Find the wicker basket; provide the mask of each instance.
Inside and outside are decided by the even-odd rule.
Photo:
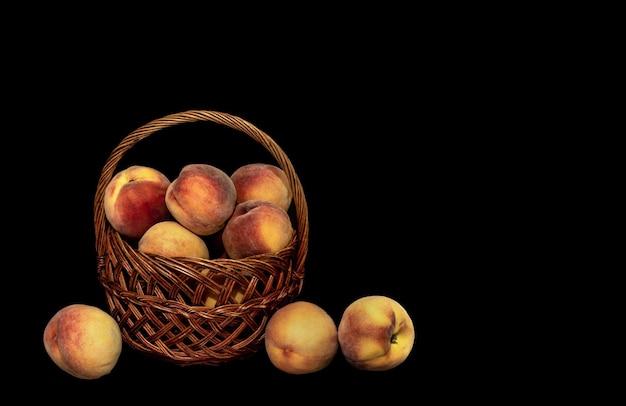
[[[301,293],[304,275],[304,264],[308,248],[308,209],[300,181],[290,161],[281,148],[265,133],[241,118],[221,112],[201,110],[190,110],[165,116],[145,124],[126,136],[112,152],[102,170],[95,196],[94,211],[98,280],[104,288],[110,312],[120,326],[124,342],[134,349],[149,355],[181,366],[194,365],[218,365],[237,359],[243,359],[258,351],[263,342],[265,326],[273,312],[292,301]],[[103,202],[105,188],[117,170],[117,166],[124,154],[140,141],[160,130],[186,123],[203,121],[218,123],[244,133],[264,147],[286,173],[293,191],[294,224],[295,234],[287,247],[273,255],[259,255],[239,260],[220,258],[212,259],[170,258],[142,253],[111,227],[105,216]],[[203,297],[210,291],[218,296],[218,306],[211,308],[203,306]],[[228,301],[232,291],[238,288],[245,291],[243,303]]]

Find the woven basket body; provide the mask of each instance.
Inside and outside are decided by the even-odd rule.
[[[163,360],[179,365],[217,365],[236,359],[244,359],[258,350],[263,342],[265,326],[271,315],[279,308],[293,301],[301,292],[304,276],[304,266],[308,244],[308,209],[300,181],[290,161],[281,148],[265,133],[241,118],[220,112],[201,110],[192,110],[165,116],[145,124],[126,136],[112,152],[102,170],[95,195],[94,212],[98,280],[104,288],[110,312],[120,326],[124,342],[134,349]],[[161,130],[187,123],[204,121],[225,125],[245,134],[258,143],[274,157],[277,165],[285,171],[293,191],[294,223],[295,234],[288,246],[273,255],[260,255],[238,260],[223,258],[210,259],[182,258],[169,258],[139,252],[136,247],[112,228],[105,217],[103,200],[106,186],[119,169],[118,165],[125,154],[140,141]],[[208,292],[216,294],[219,305],[213,308],[203,307],[203,299]],[[242,304],[227,300],[235,289],[245,292]]]

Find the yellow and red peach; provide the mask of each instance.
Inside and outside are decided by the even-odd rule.
[[[279,167],[271,164],[263,163],[249,163],[238,168],[230,175],[237,191],[237,203],[241,203],[248,200],[266,200],[277,204],[286,211],[289,209],[293,198],[293,194],[286,173]]]
[[[177,178],[170,183],[165,196],[165,202],[170,213],[180,224],[200,236],[207,236],[213,234],[222,229],[234,210],[236,203],[236,189],[230,177],[219,168],[206,164],[188,164],[182,168]]]
[[[188,257],[209,259],[209,252],[208,247],[204,240],[199,236],[175,221],[168,220],[155,224],[146,231],[138,242],[138,250],[141,252],[160,255],[168,257]]]
[[[277,204],[263,200],[248,200],[237,205],[231,217],[226,224],[222,232],[222,241],[226,254],[233,259],[239,259],[259,254],[273,254],[286,247],[292,239],[294,231],[289,214]]]
[[[414,324],[406,309],[395,300],[389,297],[381,295],[372,295],[359,298],[350,303],[343,312],[338,328],[338,339],[342,353],[349,364],[358,369],[370,371],[384,371],[395,367],[404,362],[411,352],[414,343],[415,335]]]
[[[339,348],[337,334],[337,328],[335,322],[325,310],[318,305],[307,301],[296,301],[279,308],[271,317],[266,325],[264,342],[267,355],[273,365],[284,372],[292,374],[306,374],[320,371],[331,363]]]
[[[170,184],[170,180],[162,173],[154,168],[138,165],[133,165],[115,174],[106,186],[103,201],[105,216],[112,227],[122,235],[132,238],[140,238],[149,227],[156,223],[171,218],[165,201],[166,191]]]
[[[120,328],[114,318],[103,310],[95,306],[84,304],[72,304],[62,308],[51,317],[44,329],[43,342],[46,352],[54,363],[65,372],[77,378],[90,380],[97,379],[110,373],[116,365],[121,354],[122,348],[122,337]]]

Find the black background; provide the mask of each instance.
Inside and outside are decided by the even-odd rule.
[[[572,250],[579,216],[580,179],[589,179],[587,155],[572,148],[571,123],[579,130],[587,115],[579,81],[580,42],[569,27],[558,26],[562,15],[540,9],[514,10],[443,5],[406,9],[385,6],[278,8],[237,5],[234,11],[180,7],[118,9],[28,5],[28,10],[7,9],[2,58],[3,212],[3,303],[4,395],[21,401],[51,399],[68,404],[92,402],[179,404],[184,402],[277,403],[340,400],[393,403],[531,397],[547,398],[535,388],[578,394],[585,385],[558,386],[558,377],[578,373],[579,351],[563,345],[579,335],[578,313],[567,310],[574,301],[558,294],[585,295],[585,289],[566,286],[584,250]],[[111,151],[125,135],[153,119],[188,109],[217,110],[242,117],[268,133],[285,150],[301,179],[309,207],[310,237],[302,299],[319,304],[338,322],[344,308],[357,297],[382,293],[400,301],[412,315],[417,334],[413,351],[402,366],[380,373],[356,371],[340,357],[320,373],[294,377],[276,370],[262,351],[244,362],[215,367],[178,367],[150,359],[125,348],[113,373],[94,381],[77,380],[56,367],[45,352],[41,336],[48,319],[65,305],[84,302],[105,308],[104,293],[96,278],[93,202],[99,174]],[[170,149],[213,159],[238,156],[250,143],[234,151],[215,151],[213,138],[187,145],[178,138],[166,141]],[[555,335],[564,314],[576,319],[574,334]]]
[[[69,70],[34,74],[16,82],[20,90],[11,95],[14,128],[9,134],[15,145],[4,153],[24,161],[12,168],[16,199],[10,203],[27,225],[14,227],[20,263],[18,280],[29,303],[23,311],[14,303],[11,317],[27,325],[28,368],[15,373],[18,380],[45,382],[60,392],[88,389],[91,393],[115,397],[119,390],[136,399],[157,400],[166,393],[206,393],[206,402],[219,391],[236,399],[271,399],[289,388],[311,396],[333,389],[356,396],[376,392],[390,397],[409,388],[412,396],[450,396],[466,390],[465,383],[475,366],[466,360],[475,356],[465,307],[457,299],[468,276],[467,221],[475,221],[470,212],[473,165],[481,166],[467,157],[468,138],[458,129],[473,119],[458,108],[469,95],[459,79],[434,62],[425,67],[411,64],[401,55],[385,72],[358,71],[369,57],[348,65],[337,65],[323,75],[295,70],[286,78],[289,67],[267,76],[249,65],[240,77],[195,69],[166,76],[151,76],[149,66],[136,67],[129,73],[118,65],[86,76],[78,65]],[[318,373],[300,376],[286,374],[273,367],[263,350],[248,359],[219,366],[180,367],[146,357],[126,347],[112,373],[94,381],[77,380],[55,366],[44,351],[42,332],[51,315],[70,303],[87,303],[106,309],[104,291],[97,282],[93,214],[94,195],[101,170],[113,148],[132,130],[163,115],[192,109],[215,110],[239,116],[269,134],[287,153],[302,183],[309,210],[310,232],[305,281],[300,298],[322,306],[338,324],[344,308],[358,297],[375,294],[393,297],[407,309],[416,327],[414,348],[405,363],[384,373],[355,370],[338,354],[332,364]],[[256,152],[257,144],[242,135],[233,148],[207,133],[203,139],[159,134],[133,147],[133,159],[157,166],[166,161],[170,177],[182,161],[168,160],[168,153],[226,165]]]

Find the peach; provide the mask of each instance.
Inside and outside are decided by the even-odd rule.
[[[273,254],[287,246],[291,240],[294,230],[288,213],[275,203],[262,200],[249,200],[237,205],[231,217],[226,224],[222,233],[222,240],[224,248],[228,256],[233,259],[239,259],[259,254]]]
[[[181,225],[175,221],[167,220],[154,225],[147,230],[138,242],[138,250],[141,252],[161,255],[168,257],[191,257],[209,259],[209,252],[208,247],[204,240],[199,236]]]
[[[43,341],[46,352],[54,363],[64,371],[77,378],[90,380],[97,379],[110,373],[116,365],[122,350],[122,336],[119,326],[113,317],[98,307],[84,304],[71,304],[61,309],[51,317],[44,330]]]
[[[175,220],[188,229],[200,236],[207,236],[213,234],[222,229],[234,210],[236,203],[236,189],[230,177],[220,169],[208,164],[188,164],[182,168],[177,178],[172,181],[167,190],[165,200],[167,207]]]
[[[251,163],[240,167],[231,174],[231,178],[236,188],[237,194],[237,203],[241,203],[248,200],[266,200],[277,204],[286,211],[289,209],[293,198],[293,194],[286,174],[281,168],[271,164],[263,163]]]
[[[242,300],[245,292],[238,287],[231,292],[229,303],[241,304]],[[204,304],[207,307],[213,308],[217,305],[218,298],[217,294],[212,292],[208,294],[207,293]]]
[[[245,290],[238,286],[234,286],[230,293],[230,296],[227,300],[228,303],[233,303],[238,304],[242,303],[243,298],[245,294]],[[219,296],[218,292],[208,291],[204,299],[204,306],[214,308],[218,302]],[[224,285],[225,281],[225,277],[218,275],[213,278],[219,285]],[[207,275],[209,273],[208,270],[204,270],[200,273]]]
[[[358,369],[370,371],[384,371],[395,367],[404,362],[411,352],[414,342],[415,334],[414,325],[411,318],[405,308],[392,298],[381,295],[363,296],[349,304],[344,311],[338,326],[338,339],[341,351],[349,364]]]
[[[337,327],[334,321],[326,311],[318,305],[307,301],[296,301],[279,308],[270,318],[265,328],[264,342],[267,355],[273,365],[284,372],[292,374],[306,374],[316,372],[321,370],[330,364],[338,351]]]
[[[132,238],[140,238],[149,227],[156,223],[171,218],[165,201],[166,191],[170,184],[170,180],[162,173],[154,168],[138,165],[133,165],[115,174],[106,186],[103,201],[105,216],[112,227],[122,235]]]

